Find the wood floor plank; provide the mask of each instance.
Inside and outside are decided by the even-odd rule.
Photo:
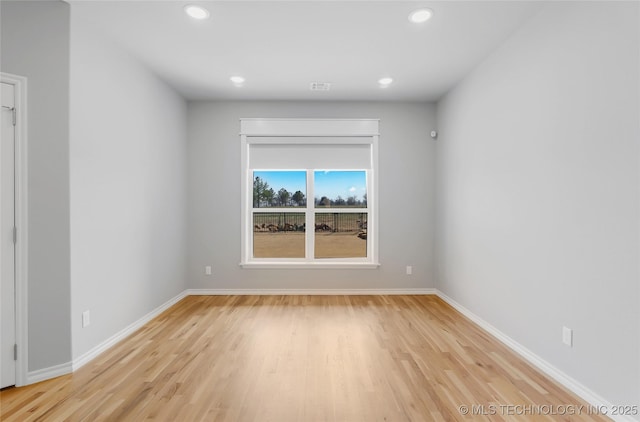
[[[0,420],[5,421],[287,421],[411,421],[526,420],[601,421],[609,419],[596,415],[555,415],[530,413],[540,404],[554,410],[560,406],[589,406],[536,370],[436,296],[273,296],[189,296],[73,374],[29,386],[0,391]],[[515,405],[529,411],[525,414],[508,414]],[[461,405],[467,406],[469,414],[460,412]]]

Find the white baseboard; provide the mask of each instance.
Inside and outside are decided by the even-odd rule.
[[[287,295],[427,295],[436,294],[436,289],[432,288],[410,289],[408,289],[191,289],[187,290],[188,295]]]
[[[42,369],[30,372],[27,373],[26,385],[33,384],[60,376],[68,374],[73,372],[72,362],[65,363]]]
[[[89,362],[108,349],[134,332],[150,321],[164,311],[188,295],[187,290],[186,290],[156,308],[122,330],[72,361],[72,370],[75,371]]]
[[[472,312],[442,292],[436,289],[436,294],[455,309],[519,355],[536,368],[590,404],[597,408],[610,410],[614,408],[613,404],[563,372],[502,332],[477,315]],[[628,416],[618,416],[606,415],[616,422],[636,422],[639,420]]]

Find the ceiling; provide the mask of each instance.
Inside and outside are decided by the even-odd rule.
[[[96,29],[122,46],[185,97],[194,100],[217,99],[412,101],[436,101],[484,59],[540,8],[541,3],[533,1],[268,1],[114,1],[70,0],[73,19]],[[198,21],[187,16],[183,9],[186,4],[199,4],[211,11],[210,19]],[[419,7],[429,7],[435,14],[424,24],[409,23],[408,14]],[[330,91],[309,91],[311,82],[330,82]],[[246,80],[242,87],[236,87],[228,78],[241,74]],[[377,81],[383,77],[391,77],[394,81],[388,88],[381,88]]]

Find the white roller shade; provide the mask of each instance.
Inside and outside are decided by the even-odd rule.
[[[254,169],[371,169],[372,158],[371,153],[371,144],[257,144],[250,144],[248,149],[249,159],[249,167]]]

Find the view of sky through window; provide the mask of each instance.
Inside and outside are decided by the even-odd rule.
[[[314,175],[314,194],[313,203],[320,207],[366,207],[367,198],[366,171],[360,170],[315,170]],[[254,194],[254,207],[293,206],[305,206],[307,201],[306,182],[306,171],[294,170],[289,171],[279,170],[258,170],[253,172]]]
[[[254,181],[256,177],[258,177],[268,184],[270,188],[274,189],[276,192],[283,188],[292,193],[299,191],[306,194],[306,171],[270,171],[254,171],[253,174]]]
[[[366,171],[350,171],[334,170],[332,171],[314,171],[315,185],[314,184],[315,193],[315,197],[318,198],[326,197],[332,200],[336,200],[339,197],[345,200],[350,197],[355,197],[356,200],[363,200],[366,193]]]

